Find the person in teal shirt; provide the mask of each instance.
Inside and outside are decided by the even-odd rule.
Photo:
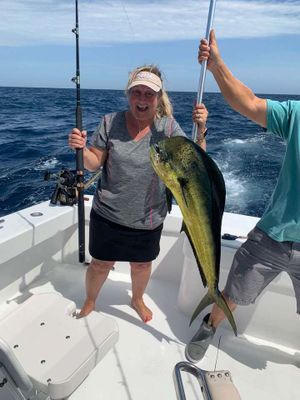
[[[282,270],[288,273],[293,283],[297,305],[297,313],[300,315],[300,183],[300,101],[292,101],[280,102],[259,98],[239,80],[235,78],[223,61],[218,48],[214,31],[211,31],[209,45],[206,39],[201,40],[199,48],[198,59],[200,63],[207,59],[207,67],[212,73],[225,99],[233,109],[260,125],[267,131],[280,137],[286,144],[286,151],[277,183],[266,210],[254,229],[249,233],[246,241],[236,253],[231,268],[223,294],[232,312],[239,305],[248,305],[254,302],[263,290]],[[225,316],[222,310],[214,304],[211,313],[204,318],[199,329],[187,345],[185,351],[186,358],[191,362],[195,363],[202,359],[208,347],[212,340],[218,326]]]
[[[299,150],[300,146],[300,101],[292,101],[280,102],[267,100],[267,131],[275,134],[281,137],[286,143],[286,153],[282,165],[277,184],[271,198],[268,206],[257,226],[270,237],[278,242],[288,241],[295,242],[300,242],[300,186],[295,182],[300,182],[300,154]]]

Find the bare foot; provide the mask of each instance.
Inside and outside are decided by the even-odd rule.
[[[152,318],[152,312],[144,303],[143,299],[138,299],[136,300],[132,300],[131,302],[131,306],[138,314],[142,320],[142,321],[146,323],[150,321]]]
[[[81,318],[86,316],[92,312],[95,308],[95,302],[91,300],[86,300],[81,310],[76,316],[76,318]]]

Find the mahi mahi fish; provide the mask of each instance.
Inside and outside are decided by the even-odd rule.
[[[202,299],[192,315],[190,325],[201,311],[207,306],[215,302],[223,311],[230,323],[235,334],[237,335],[237,328],[232,314],[223,296],[218,287],[220,264],[221,238],[221,223],[224,210],[226,190],[224,180],[221,172],[216,164],[208,154],[192,141],[186,137],[178,136],[163,140],[151,146],[150,151],[150,157],[154,170],[171,192],[180,208],[183,216],[183,224],[182,229],[186,234],[193,250],[204,287],[208,287],[208,292]]]

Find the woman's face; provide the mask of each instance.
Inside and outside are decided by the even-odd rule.
[[[156,114],[158,103],[159,103],[160,95],[148,87],[143,85],[137,85],[130,89],[128,96],[130,109],[133,115],[136,119],[145,121],[149,120],[153,120]]]

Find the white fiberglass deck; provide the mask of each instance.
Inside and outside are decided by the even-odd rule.
[[[131,283],[129,274],[117,272],[117,267],[116,271],[112,271],[98,299],[97,310],[105,315],[115,318],[119,326],[119,340],[117,344],[94,369],[88,377],[71,396],[69,400],[99,400],[103,399],[122,400],[171,400],[176,398],[172,375],[173,369],[176,363],[184,360],[184,348],[186,343],[198,327],[199,319],[189,328],[189,318],[177,309],[178,285],[165,280],[151,279],[145,298],[147,304],[153,311],[154,316],[151,322],[144,324],[130,306]],[[299,370],[300,366],[300,354],[293,349],[274,347],[270,344],[262,342],[252,342],[250,338],[236,338],[229,330],[220,328],[203,361],[197,365],[201,368],[209,370],[220,369],[229,369],[243,400],[282,400],[299,398],[300,388]],[[45,265],[38,279],[22,292],[15,296],[10,303],[1,305],[0,311],[5,313],[18,302],[22,302],[32,293],[55,291],[72,300],[80,307],[84,299],[84,285],[85,267],[81,265],[60,264],[49,268]],[[192,376],[184,376],[187,399],[202,399],[198,384]],[[124,272],[126,268],[122,265],[120,269]]]
[[[179,234],[182,221],[179,208],[174,206],[164,225],[160,255],[153,265],[153,272],[145,297],[146,304],[153,310],[153,320],[145,325],[130,306],[131,283],[128,263],[118,263],[105,284],[98,299],[97,311],[116,320],[119,328],[119,340],[68,399],[72,400],[176,400],[172,374],[175,364],[185,360],[184,353],[185,345],[195,332],[208,309],[189,327],[191,313],[205,293],[193,255],[184,234]],[[296,312],[296,305],[293,289],[287,274],[283,274],[271,283],[254,305],[238,308],[234,314],[240,336],[236,338],[226,321],[220,328],[199,367],[208,370],[229,369],[243,400],[294,400],[299,398],[300,388],[299,370],[300,366],[300,319]],[[77,263],[77,207],[54,207],[44,202],[5,217],[1,220],[0,239],[0,319],[34,293],[55,291],[74,302],[80,309],[85,297],[84,285],[86,266]],[[257,222],[257,218],[225,213],[221,231],[244,237]],[[223,288],[235,252],[244,239],[232,241],[222,241],[222,255],[219,288]],[[194,377],[183,373],[187,400],[201,400],[200,388]],[[88,238],[88,218],[90,206],[88,201],[86,207],[86,238]],[[32,353],[36,350],[32,342]]]

